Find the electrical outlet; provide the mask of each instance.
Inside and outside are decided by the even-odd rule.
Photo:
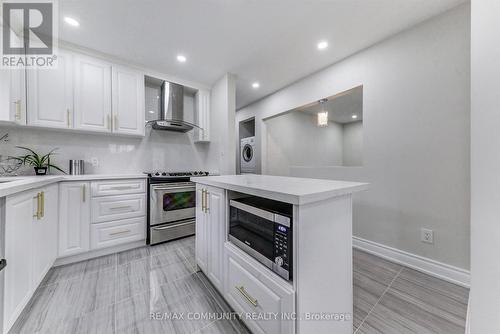
[[[434,241],[433,230],[422,228],[421,231],[421,242],[432,244],[434,243]]]
[[[92,157],[90,160],[91,164],[93,167],[97,167],[99,166],[99,162],[97,157]]]

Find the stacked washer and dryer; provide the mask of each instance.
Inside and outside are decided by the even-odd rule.
[[[252,137],[242,138],[240,144],[240,168],[241,174],[251,174],[256,173],[255,148],[255,138],[253,135]]]

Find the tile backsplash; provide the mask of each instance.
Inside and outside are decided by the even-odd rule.
[[[85,159],[85,170],[86,174],[131,173],[139,173],[152,170],[206,170],[210,164],[208,160],[208,144],[195,144],[191,133],[177,133],[147,129],[145,138],[120,137],[109,135],[66,132],[47,129],[12,127],[0,126],[0,137],[7,133],[9,134],[7,142],[3,139],[0,143],[0,156],[17,156],[25,153],[15,146],[25,146],[45,154],[54,148],[59,148],[52,162],[67,172],[69,159]],[[29,167],[23,167],[18,173],[22,175],[33,174],[33,169]],[[92,158],[97,158],[98,166],[94,167],[90,162]]]

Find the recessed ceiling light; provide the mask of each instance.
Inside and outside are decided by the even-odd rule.
[[[182,63],[186,62],[187,58],[183,55],[177,55],[177,61],[178,61]]]
[[[75,27],[77,27],[81,24],[75,19],[70,17],[64,17],[64,21],[68,24]]]
[[[358,116],[354,114],[350,117],[352,117],[352,119],[357,119],[358,117]]]
[[[321,41],[317,44],[317,48],[320,50],[326,49],[328,46],[328,42],[326,41]]]
[[[252,87],[255,89],[259,88],[260,86],[259,82],[254,82],[253,84],[252,82]]]

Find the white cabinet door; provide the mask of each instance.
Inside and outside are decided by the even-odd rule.
[[[196,225],[195,244],[196,262],[197,264],[203,272],[207,273],[208,263],[208,231],[206,223],[205,204],[205,189],[202,185],[198,184],[196,186]]]
[[[207,217],[206,222],[208,238],[208,269],[207,276],[216,287],[222,292],[223,287],[222,281],[223,275],[223,260],[225,236],[226,225],[225,212],[225,190],[223,189],[211,187],[206,187],[207,195],[206,194]]]
[[[210,91],[201,89],[196,92],[195,98],[195,122],[201,129],[195,127],[194,134],[195,142],[206,142],[210,141]]]
[[[35,208],[35,202],[34,195],[37,192],[28,191],[13,196],[7,197],[5,208],[6,219],[5,226],[5,235],[8,236],[5,240],[5,258],[8,259],[8,265],[5,269],[4,294],[4,331],[6,334],[30,298],[32,289],[32,249],[33,245],[32,238],[32,225]]]
[[[22,125],[26,125],[26,103],[25,80],[25,69],[0,69],[0,121],[13,122]],[[22,45],[21,41],[17,35],[11,34],[13,41],[19,45]],[[3,28],[0,24],[0,34],[3,33]]]
[[[62,257],[77,254],[88,251],[90,247],[89,237],[90,233],[90,184],[87,182],[62,182],[59,186],[60,209],[59,210],[59,256]]]
[[[0,121],[10,122],[22,125],[26,125],[26,110],[25,85],[25,78],[24,80],[25,71],[21,69],[4,69],[0,71]]]
[[[74,82],[74,113],[75,124],[74,128],[83,130],[103,132],[111,132],[111,64],[94,58],[82,56],[76,56],[74,60],[75,65]]]
[[[72,55],[61,50],[58,55],[58,67],[54,69],[32,69],[27,72],[27,90],[28,124],[31,125],[56,128],[69,128],[73,126],[72,116],[73,110],[73,62]]]
[[[145,125],[145,115],[144,111],[145,105],[144,92],[145,88],[144,75],[127,68],[113,65],[112,70],[112,87],[113,133],[136,135],[144,135]]]
[[[35,218],[32,223],[33,243],[33,287],[36,288],[40,283],[50,268],[52,267],[57,256],[58,228],[58,202],[59,198],[58,189],[58,185],[52,185],[38,191],[41,197],[36,206],[40,205],[40,219]]]

